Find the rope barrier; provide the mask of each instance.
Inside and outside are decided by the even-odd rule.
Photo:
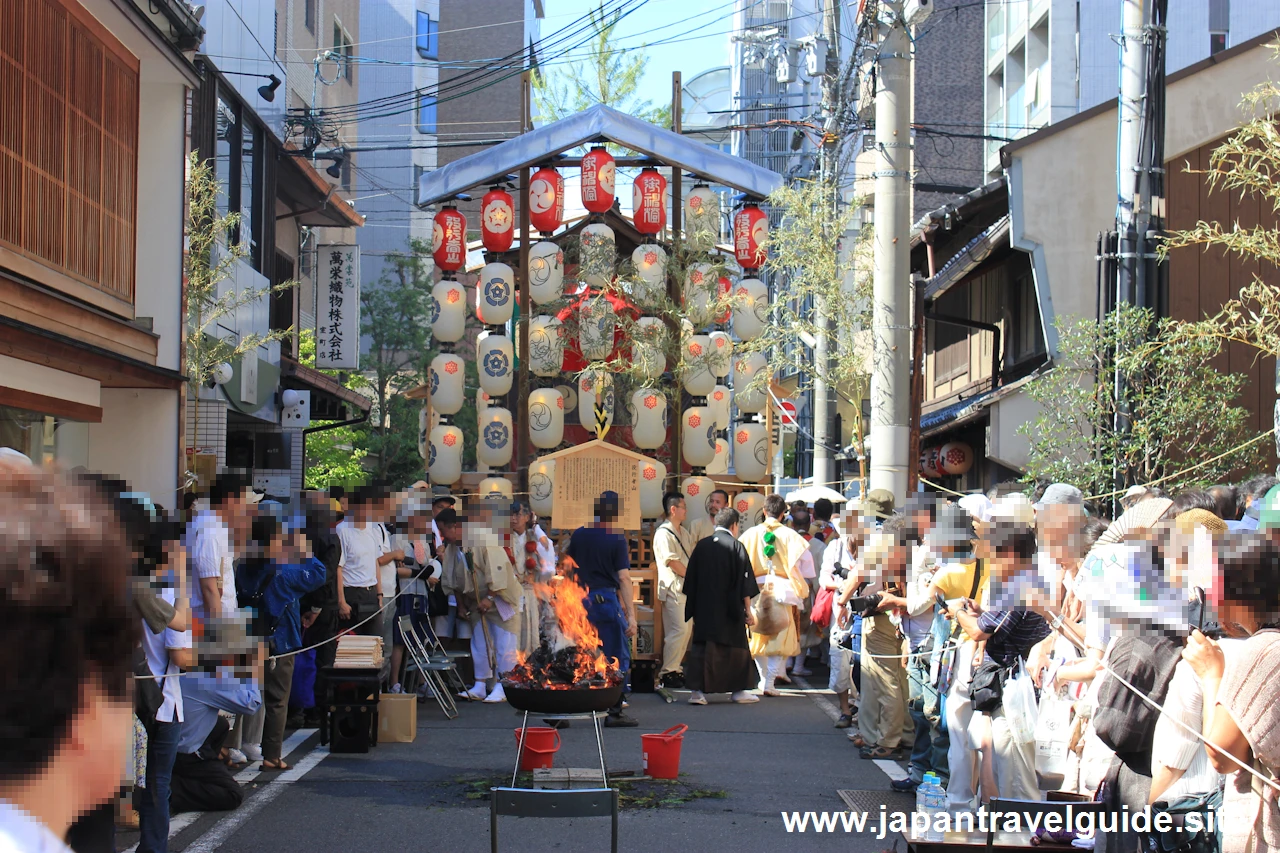
[[[1189,472],[1227,457],[1275,433],[1275,427],[1270,429],[1239,445],[1213,457],[1174,474],[1167,475],[1142,485],[1146,488],[1183,476]],[[1121,496],[1128,490],[1119,490],[1108,493],[1086,497],[1085,500],[1092,501]]]

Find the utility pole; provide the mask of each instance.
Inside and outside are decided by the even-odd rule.
[[[886,0],[881,5],[881,27],[884,33],[877,58],[875,103],[874,240],[872,404],[870,489],[888,489],[899,503],[906,498],[909,464],[910,357],[911,353],[911,286],[909,258],[911,145],[909,131],[911,88],[911,46],[903,14],[903,0]]]
[[[840,202],[839,182],[837,178],[836,148],[837,78],[839,71],[839,28],[837,0],[822,0],[822,38],[826,45],[825,55],[817,58],[824,65],[821,78],[822,96],[823,139],[820,151],[820,180],[828,196],[826,203],[831,206],[824,221],[833,227]],[[828,380],[831,367],[830,340],[830,314],[825,296],[820,292],[815,296],[813,308],[817,334],[814,349],[815,365],[813,389],[813,484],[829,486],[835,484],[831,434],[832,412],[831,401],[832,395]],[[829,233],[828,237],[833,246],[838,244],[841,235]]]
[[[1119,252],[1117,302],[1121,304],[1142,304],[1142,294],[1138,294],[1138,237],[1136,217],[1138,188],[1139,146],[1146,87],[1147,46],[1144,34],[1144,6],[1148,0],[1122,0],[1122,28],[1120,42],[1120,87],[1118,104],[1117,193],[1116,227],[1119,237]]]

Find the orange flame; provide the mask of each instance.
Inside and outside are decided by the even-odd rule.
[[[569,662],[559,657],[555,674],[541,668],[546,664],[523,653],[517,653],[517,665],[512,671],[512,681],[548,689],[570,689],[616,682],[619,676],[616,660],[606,657],[602,652],[599,634],[588,618],[584,602],[588,591],[568,577],[558,577],[548,584],[536,584],[538,596],[552,603],[562,637],[550,646],[557,655],[567,649],[573,649]],[[572,665],[571,674],[565,672],[566,664]]]

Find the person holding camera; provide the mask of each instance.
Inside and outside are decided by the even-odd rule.
[[[854,724],[856,710],[857,691],[852,640],[855,627],[855,620],[847,607],[834,608],[829,629],[830,657],[829,687],[836,695],[840,708],[840,715],[835,724],[836,728],[848,729]],[[851,577],[861,573],[861,552],[866,540],[869,526],[855,509],[846,513],[842,519],[843,532],[837,537],[832,539],[824,551],[819,581],[820,595],[837,596]]]

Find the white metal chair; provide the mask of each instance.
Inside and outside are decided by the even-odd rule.
[[[401,616],[398,621],[400,632],[411,659],[406,668],[407,672],[417,672],[433,695],[447,719],[455,719],[458,714],[451,681],[462,682],[453,659],[442,654],[432,655],[416,631],[411,616]],[[438,641],[433,637],[428,637],[432,644],[438,646]]]

